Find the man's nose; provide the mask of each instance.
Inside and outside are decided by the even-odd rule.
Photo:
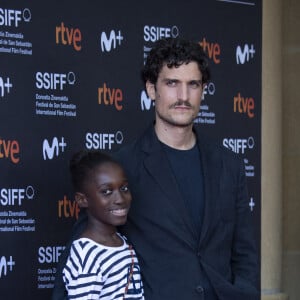
[[[178,86],[177,91],[177,97],[179,100],[183,100],[184,101],[188,100],[188,93],[189,95],[188,86],[186,84],[182,84]]]

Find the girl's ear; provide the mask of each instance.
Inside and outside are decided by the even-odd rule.
[[[88,206],[88,202],[86,197],[85,194],[78,192],[76,192],[75,195],[75,200],[77,203],[79,207],[83,208],[87,208]]]

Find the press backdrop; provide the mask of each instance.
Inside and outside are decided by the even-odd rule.
[[[195,122],[222,145],[241,155],[244,159],[249,189],[249,207],[255,222],[257,243],[260,247],[261,151],[261,27],[262,8],[261,1],[234,1],[202,0],[178,1],[93,1],[0,1],[0,299],[50,299],[57,262],[79,211],[73,199],[68,170],[68,161],[73,153],[82,148],[114,151],[140,134],[153,118],[154,112],[153,105],[145,93],[140,77],[140,70],[149,51],[156,40],[163,37],[178,36],[190,38],[200,43],[208,55],[212,72],[212,78],[204,92],[201,110]]]

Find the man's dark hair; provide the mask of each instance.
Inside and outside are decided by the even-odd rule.
[[[202,75],[202,83],[207,83],[210,78],[210,71],[208,67],[208,60],[207,56],[202,48],[199,43],[193,41],[180,38],[167,38],[165,39],[161,39],[156,42],[150,52],[147,58],[143,69],[142,70],[141,74],[144,85],[149,80],[153,84],[157,83],[158,76],[160,72],[164,65],[166,65],[170,68],[174,67],[178,67],[183,64],[186,64],[193,61],[197,63]]]

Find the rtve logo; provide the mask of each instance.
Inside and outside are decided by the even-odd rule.
[[[253,149],[255,144],[254,139],[253,137],[249,137],[248,139],[243,139],[225,138],[223,140],[223,146],[224,146],[229,149],[236,153],[240,153],[244,154],[246,149]]]
[[[122,144],[123,140],[123,134],[120,130],[115,133],[89,133],[91,132],[86,133],[86,141],[85,145],[87,149],[97,149],[104,150],[108,149],[111,150],[113,144]]]
[[[215,94],[216,90],[215,84],[212,82],[208,82],[210,83],[206,84],[203,90],[202,96],[202,100],[204,100],[206,95],[214,96],[213,95]]]
[[[54,137],[52,140],[51,146],[46,138],[45,140],[44,138],[43,145],[43,156],[44,160],[50,159],[51,161],[54,157],[54,155],[59,156],[60,153],[64,152],[65,148],[67,145],[63,137],[62,136],[60,142],[57,137]]]
[[[81,31],[77,28],[69,28],[65,26],[63,22],[61,22],[60,26],[56,26],[56,44],[62,44],[68,46],[72,45],[73,47],[76,51],[80,51],[82,47],[81,44],[82,38]]]
[[[61,218],[74,218],[78,219],[78,214],[79,216],[80,209],[76,201],[69,200],[65,194],[64,197],[64,198],[60,200],[58,200],[58,217]]]
[[[166,38],[171,37],[176,38],[179,34],[179,30],[177,26],[167,27],[162,27],[145,25],[144,28],[144,41],[149,42],[154,42],[162,38]]]
[[[6,276],[7,274],[8,268],[10,272],[11,270],[12,272],[13,266],[15,266],[15,260],[14,262],[12,256],[9,257],[9,260],[7,260],[5,256],[1,256],[0,261],[0,277],[1,279],[2,275]]]
[[[62,74],[58,73],[38,72],[36,74],[36,87],[39,89],[51,90],[55,90],[60,89],[58,90],[63,90],[66,85],[67,84],[72,85],[75,83],[76,77],[74,73],[75,72],[70,71],[70,72],[66,74],[62,73]]]
[[[115,49],[116,49],[117,45],[121,47],[121,43],[124,38],[122,35],[120,30],[119,29],[117,35],[115,31],[116,30],[111,30],[108,38],[105,32],[102,32],[101,34],[100,43],[102,52],[106,52],[104,51],[110,52],[112,48]]]
[[[5,140],[0,138],[0,159],[7,159],[14,163],[15,164],[19,163],[20,160],[19,155],[20,153],[20,149],[19,142],[15,140]]]
[[[108,88],[105,82],[103,85],[103,87],[98,87],[98,103],[100,106],[103,102],[104,105],[114,105],[117,110],[119,111],[123,109],[123,105],[121,103],[123,100],[123,94],[121,89],[117,88]]]
[[[23,11],[10,9],[6,9],[0,8],[0,26],[7,26],[12,27],[10,26],[18,27],[20,22],[22,21],[22,18],[25,22],[29,22],[31,19],[31,13],[29,9],[27,8],[26,7]]]
[[[25,188],[4,188],[0,189],[0,206],[21,206],[24,199],[32,200],[34,196],[35,192],[33,187],[32,186],[28,186]]]
[[[254,46],[255,45],[251,44],[250,48],[248,44],[245,44],[243,49],[242,51],[242,47],[239,45],[237,46],[236,51],[236,63],[239,64],[243,64],[250,61],[250,59],[253,59],[254,57],[255,51]]]
[[[45,246],[47,247],[40,246],[38,250],[38,260],[40,264],[44,264],[47,263],[49,264],[58,263],[59,259],[59,258],[61,254],[65,248],[65,246]]]
[[[150,110],[155,105],[155,101],[154,101],[149,97],[148,96],[145,90],[144,89],[141,93],[141,109],[142,111],[146,110]]]
[[[253,118],[254,117],[254,113],[255,103],[253,98],[251,96],[250,98],[246,97],[247,98],[242,97],[240,93],[238,93],[238,95],[234,97],[233,102],[233,108],[234,112],[243,113],[247,113],[247,114],[249,118]]]
[[[0,96],[2,99],[5,95],[6,94],[10,93],[10,89],[11,89],[13,85],[12,84],[9,77],[8,77],[5,79],[0,76]]]
[[[210,42],[206,41],[206,40],[205,36],[199,43],[200,45],[207,54],[209,58],[213,60],[215,64],[218,64],[222,61],[220,60],[221,50],[220,45],[217,43]]]

